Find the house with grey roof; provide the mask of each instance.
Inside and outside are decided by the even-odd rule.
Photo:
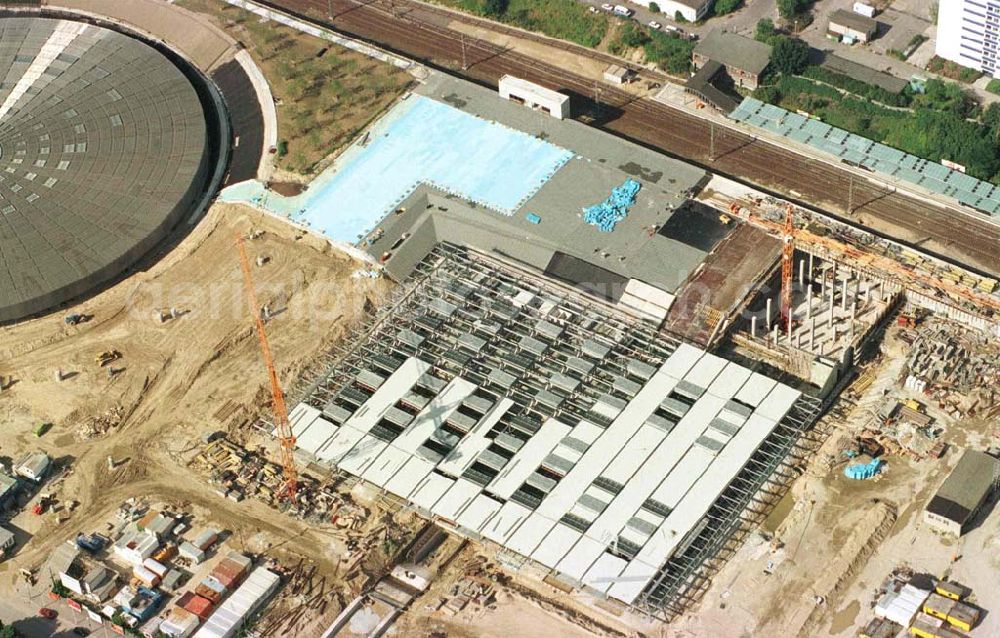
[[[721,65],[736,85],[752,90],[758,86],[760,78],[770,63],[771,47],[764,43],[723,30],[714,30],[696,45],[692,54],[692,61],[695,68],[699,71],[713,60]]]
[[[960,536],[967,531],[971,522],[1000,482],[1000,460],[983,452],[967,449],[952,472],[929,502],[924,511],[924,521],[932,527],[946,533]]]

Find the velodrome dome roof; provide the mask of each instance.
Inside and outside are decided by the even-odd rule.
[[[0,321],[10,321],[50,309],[112,280],[156,246],[203,197],[209,181],[211,157],[205,110],[191,81],[173,61],[145,42],[111,29],[75,21],[43,17],[0,17]]]

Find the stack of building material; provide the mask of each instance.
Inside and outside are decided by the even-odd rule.
[[[613,189],[611,195],[603,203],[584,208],[584,222],[593,225],[603,232],[612,232],[618,222],[622,221],[627,215],[630,208],[634,203],[641,186],[639,182],[629,177],[623,184]]]
[[[935,592],[931,594],[923,604],[923,612],[962,631],[970,631],[978,620],[979,610],[971,606],[942,595]]]

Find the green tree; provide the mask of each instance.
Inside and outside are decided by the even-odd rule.
[[[764,18],[757,22],[755,30],[755,39],[761,42],[768,43],[777,35],[777,31],[773,21],[769,18]]]
[[[0,638],[19,638],[20,636],[19,632],[11,625],[5,625],[0,621]]]
[[[784,74],[799,74],[807,68],[809,59],[809,46],[803,41],[797,38],[781,37],[773,45],[771,57],[771,63],[776,70]]]
[[[509,3],[508,0],[485,0],[483,7],[483,14],[490,17],[498,18],[506,12]]]
[[[779,14],[782,18],[791,19],[795,17],[804,7],[802,0],[777,0],[777,6]]]
[[[725,15],[736,11],[742,4],[742,0],[715,0],[713,11],[714,15],[719,16]]]
[[[674,19],[677,22],[682,24],[687,22],[687,20],[682,13],[679,10],[675,12]]]
[[[661,9],[657,2],[650,2],[648,7],[651,12],[656,13],[661,13]]]

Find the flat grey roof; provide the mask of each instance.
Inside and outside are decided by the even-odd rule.
[[[511,216],[504,216],[424,184],[420,186],[400,205],[406,212],[388,215],[370,236],[378,238],[365,248],[373,255],[392,254],[385,264],[391,276],[402,281],[438,241],[470,246],[545,271],[559,254],[593,267],[591,273],[573,267],[570,274],[578,273],[591,284],[601,289],[598,296],[616,300],[626,280],[634,278],[670,292],[676,289],[703,260],[707,252],[649,231],[662,226],[700,185],[707,174],[702,170],[573,121],[560,121],[499,98],[493,91],[436,74],[416,92],[474,115],[514,128],[573,152],[574,156]],[[631,176],[642,185],[634,204],[613,232],[603,232],[582,220],[582,208],[603,202],[613,190]],[[529,222],[528,214],[538,215],[540,223]]]
[[[209,180],[209,148],[204,109],[194,88],[180,68],[153,47],[117,31],[80,22],[38,17],[0,17],[0,321],[8,321],[49,309],[116,277],[153,248],[200,201]]]
[[[694,53],[719,62],[725,66],[738,68],[751,73],[758,74],[762,73],[768,65],[770,60],[771,49],[769,45],[724,30],[716,29],[711,32],[695,46]]]

